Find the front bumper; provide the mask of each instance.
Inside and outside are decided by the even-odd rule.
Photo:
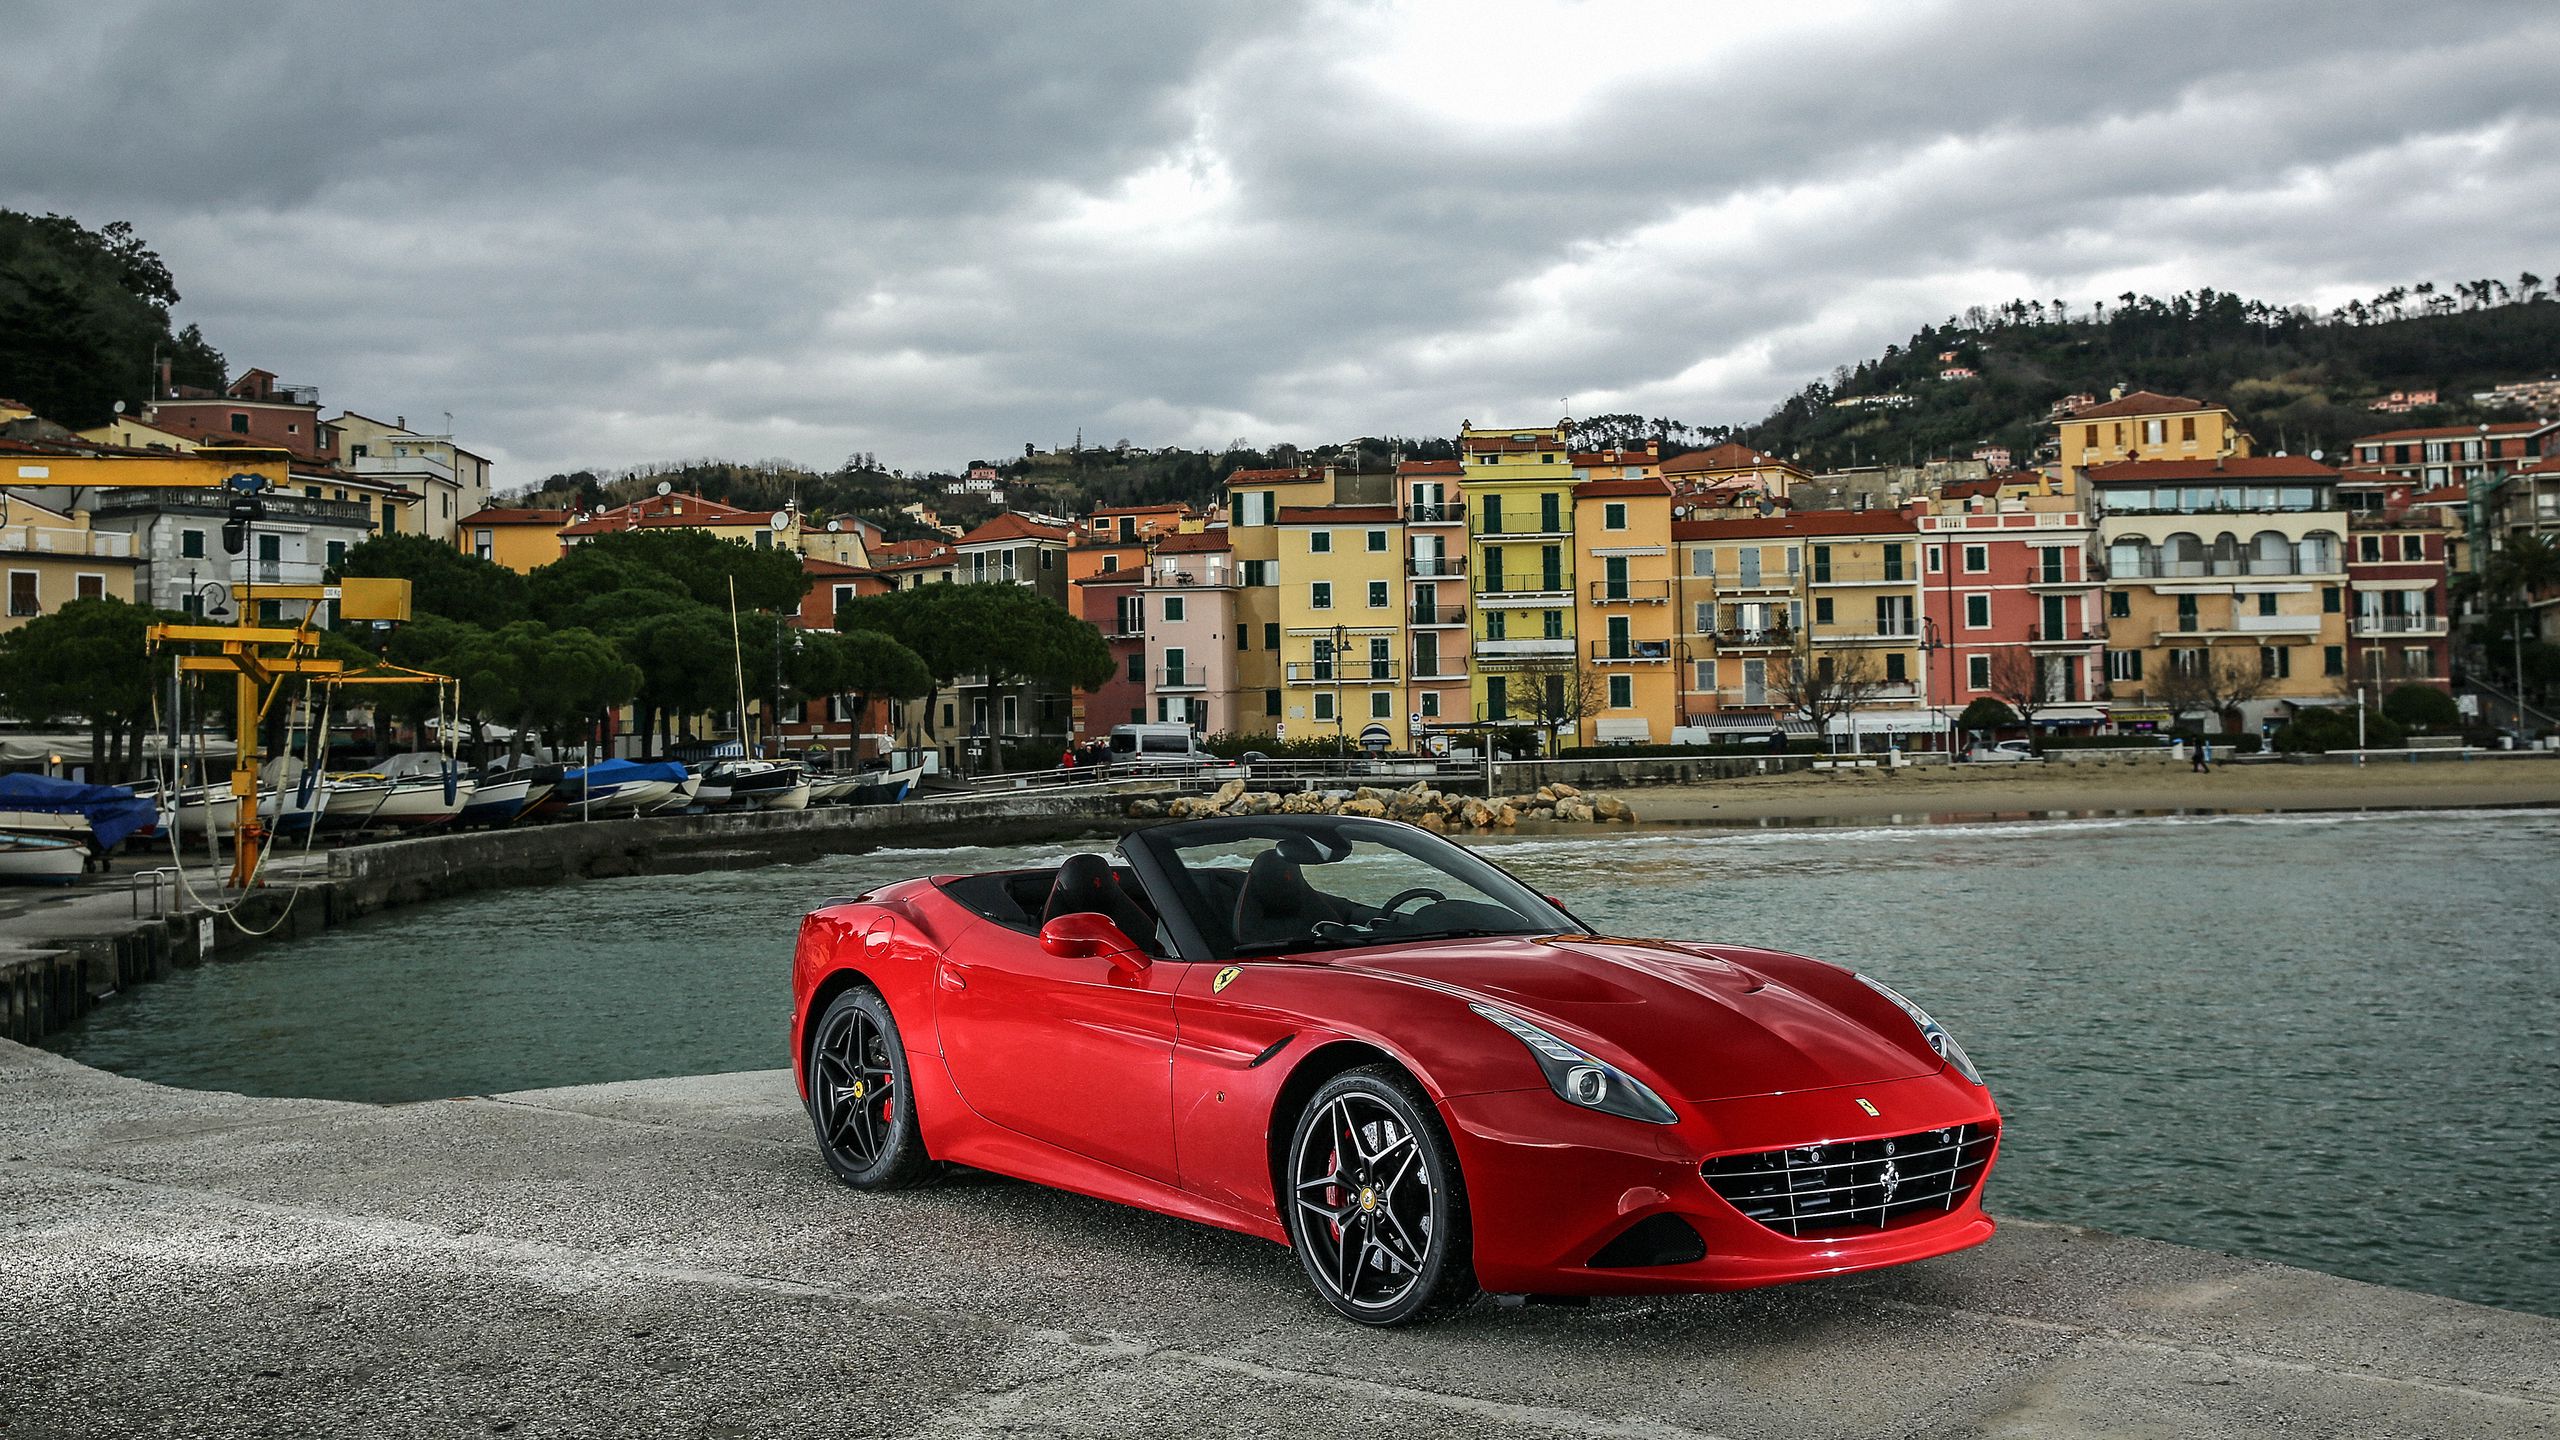
[[[1891,1137],[1966,1124],[1997,1125],[1998,1112],[1987,1091],[1948,1071],[1908,1080],[1697,1104],[1678,1103],[1680,1122],[1661,1127],[1581,1109],[1542,1089],[1463,1096],[1441,1104],[1467,1184],[1477,1278],[1488,1291],[1550,1294],[1665,1293],[1750,1288],[1903,1264],[1968,1248],[1988,1240],[1996,1227],[1980,1206],[1990,1163],[1961,1200],[1944,1213],[1792,1237],[1746,1216],[1713,1189],[1699,1167],[1712,1156]],[[1671,1264],[1595,1266],[1592,1260],[1639,1223],[1664,1215],[1677,1216],[1703,1240],[1704,1256]]]

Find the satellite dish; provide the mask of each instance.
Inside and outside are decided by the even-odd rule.
[[[2316,462],[2324,460],[2325,456],[2325,450],[2315,449],[2309,452],[2309,457]]]
[[[841,522],[837,520],[829,520],[826,524],[826,529],[828,533],[837,533],[841,531]]]
[[[789,514],[784,511],[775,511],[769,519],[769,528],[778,533],[785,531],[790,528],[791,522]]]
[[[670,481],[662,479],[655,488],[656,493],[661,496],[671,493],[672,485]]]
[[[1759,513],[1764,516],[1772,514],[1774,507],[1769,497],[1764,494],[1757,498],[1757,508]]]
[[[125,402],[121,400],[116,400],[113,405],[113,412],[120,415],[125,412],[126,408]]]

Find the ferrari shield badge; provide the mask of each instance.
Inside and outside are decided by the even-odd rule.
[[[1880,1117],[1880,1111],[1874,1104],[1862,1097],[1855,1100],[1858,1106],[1865,1114],[1871,1117]]]
[[[1221,993],[1242,974],[1239,966],[1228,966],[1219,971],[1213,982],[1213,993]]]

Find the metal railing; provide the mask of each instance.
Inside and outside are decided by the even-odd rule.
[[[1911,584],[1915,577],[1910,567],[1858,566],[1834,564],[1826,566],[1817,564],[1811,568],[1811,583],[1815,585]]]
[[[1413,579],[1457,578],[1466,575],[1466,561],[1464,556],[1409,556],[1406,560],[1406,574]]]
[[[2418,615],[2359,615],[2353,618],[2353,634],[2359,637],[2384,636],[2442,636],[2449,633],[2449,622],[2446,617]]]
[[[1542,572],[1534,577],[1491,574],[1480,577],[1475,589],[1478,595],[1522,595],[1537,594],[1570,595],[1574,583],[1570,572]]]
[[[1157,687],[1161,689],[1185,689],[1206,687],[1206,667],[1201,665],[1167,666],[1159,665],[1150,672]]]
[[[1435,504],[1412,504],[1407,507],[1405,519],[1410,524],[1451,524],[1464,523],[1468,517],[1464,502],[1443,502]]]
[[[2116,579],[2180,579],[2255,576],[2306,576],[2343,574],[2344,559],[2333,557],[2324,564],[2304,564],[2293,560],[2253,559],[2174,561],[2138,557],[2129,563],[2112,560],[2110,572]]]
[[[28,523],[0,528],[0,550],[35,555],[60,555],[74,557],[120,558],[132,556],[134,536],[124,531],[99,531]]]
[[[1663,580],[1629,580],[1603,580],[1592,582],[1589,588],[1591,602],[1596,605],[1635,604],[1666,604],[1670,597],[1670,582]]]
[[[1663,663],[1671,659],[1672,643],[1668,640],[1627,638],[1618,640],[1603,639],[1593,641],[1589,647],[1591,660],[1601,663]]]
[[[1389,682],[1396,679],[1399,666],[1394,660],[1380,661],[1357,658],[1328,661],[1290,662],[1284,666],[1284,676],[1290,683],[1370,683]]]
[[[2064,643],[2099,642],[2107,638],[2107,626],[2102,625],[2069,625],[2049,629],[2041,625],[2030,626],[2029,639],[2031,644],[2060,644]]]
[[[1466,623],[1467,615],[1464,606],[1417,605],[1410,608],[1408,615],[1409,623],[1420,626],[1443,625],[1462,625]]]

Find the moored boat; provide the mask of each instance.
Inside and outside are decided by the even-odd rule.
[[[773,808],[802,782],[804,768],[796,762],[738,759],[717,761],[705,770],[698,798],[707,808],[725,805],[753,808]]]
[[[919,762],[899,767],[865,773],[850,797],[849,804],[864,805],[896,803],[906,799],[927,768]]]
[[[477,777],[474,790],[453,821],[458,826],[490,826],[508,824],[542,802],[556,786],[561,769],[555,766],[536,766],[509,772],[489,772]]]
[[[662,803],[680,789],[689,774],[682,765],[671,762],[639,762],[624,760],[610,760],[565,772],[552,797],[567,816],[628,816]]]
[[[76,882],[84,867],[87,848],[83,842],[58,836],[0,833],[0,882],[67,885]]]
[[[71,840],[103,854],[133,835],[149,832],[157,823],[157,802],[125,786],[88,784],[37,774],[0,774],[0,833]]]

